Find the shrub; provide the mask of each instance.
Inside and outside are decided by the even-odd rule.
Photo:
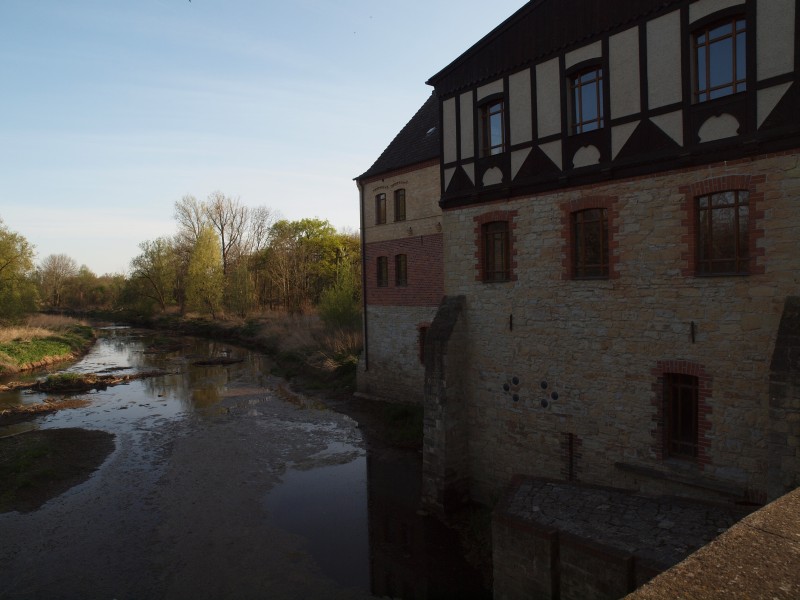
[[[319,315],[325,324],[330,328],[359,329],[361,321],[361,312],[359,302],[359,290],[353,273],[349,269],[345,269],[339,275],[335,283],[322,292],[318,306]]]

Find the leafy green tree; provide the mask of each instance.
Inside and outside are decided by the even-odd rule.
[[[177,279],[178,259],[176,248],[170,239],[164,237],[151,241],[146,241],[138,244],[142,252],[131,261],[131,278],[140,280],[140,289],[142,294],[156,302],[162,312],[173,302]]]
[[[245,318],[255,306],[255,289],[252,275],[248,266],[248,261],[241,259],[235,263],[235,265],[229,267],[228,273],[225,277],[226,282],[225,289],[225,306],[235,314],[240,317]]]
[[[0,318],[4,319],[13,318],[36,309],[37,292],[34,280],[34,253],[33,248],[25,238],[19,234],[9,230],[0,218]]]
[[[214,319],[222,306],[224,290],[224,277],[222,265],[222,259],[219,241],[212,227],[206,226],[200,231],[189,260],[186,287],[186,293],[187,307],[192,310],[196,310],[203,313],[210,313]]]
[[[353,329],[358,329],[361,323],[360,290],[360,283],[357,278],[355,264],[346,264],[339,270],[335,282],[322,292],[318,306],[319,315],[327,326],[332,328]]]
[[[329,222],[314,218],[295,221],[280,220],[271,227],[269,246],[261,256],[260,262],[268,274],[272,293],[277,294],[290,312],[302,312],[305,306],[317,303],[323,290],[334,284],[343,265],[358,262],[358,241],[350,234],[338,233]]]

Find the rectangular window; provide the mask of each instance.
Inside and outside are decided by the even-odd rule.
[[[665,449],[668,456],[680,458],[695,458],[698,454],[698,380],[696,376],[672,373],[664,373],[664,396],[665,408],[664,413],[666,438]]]
[[[703,28],[694,34],[695,80],[695,102],[703,102],[746,90],[746,22],[744,18],[736,17]]]
[[[510,280],[510,261],[509,230],[507,221],[488,222],[482,226],[484,250],[483,278],[485,282],[502,282]]]
[[[396,286],[407,286],[407,255],[403,254],[395,255],[395,282]]]
[[[405,189],[399,189],[394,192],[394,221],[406,221],[406,198]]]
[[[604,123],[603,114],[603,73],[602,68],[594,67],[583,71],[570,78],[571,126],[571,134],[578,134],[602,128]]]
[[[384,224],[387,222],[386,207],[386,193],[376,195],[375,199],[376,209],[376,224]]]
[[[573,237],[574,242],[573,251],[573,273],[575,278],[607,278],[609,274],[609,259],[607,209],[603,208],[596,208],[576,212],[572,214]]]
[[[388,287],[388,257],[384,256],[379,256],[381,257],[377,257],[377,287]]]
[[[479,137],[481,145],[481,156],[489,156],[503,153],[505,149],[504,112],[504,104],[502,100],[493,102],[487,103],[480,107]]]
[[[745,191],[726,191],[697,198],[697,273],[701,275],[728,274],[747,274],[749,270],[749,193]]]

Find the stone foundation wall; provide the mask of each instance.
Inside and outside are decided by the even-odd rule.
[[[362,393],[400,402],[422,403],[424,379],[424,366],[422,361],[420,336],[421,328],[430,325],[436,311],[436,307],[413,307],[369,306],[367,312],[369,339],[368,351],[369,353],[368,370],[365,370],[365,362],[363,354],[357,372],[357,390]]]
[[[770,412],[770,364],[786,297],[796,295],[799,286],[800,166],[797,156],[787,153],[632,179],[447,211],[444,215],[445,289],[448,295],[465,295],[469,362],[463,374],[469,438],[469,471],[474,499],[493,504],[505,484],[518,472],[557,479],[570,472],[579,481],[624,488],[716,499],[746,498],[762,501],[767,497],[770,432],[774,422]],[[751,275],[704,277],[694,276],[692,193],[731,187],[749,190]],[[675,371],[702,374],[701,460],[677,460],[664,457],[663,420],[658,404],[658,374]],[[569,209],[595,197],[609,207],[613,277],[579,281],[569,275]],[[474,227],[484,213],[514,214],[514,279],[506,283],[476,282],[476,253],[481,243]],[[571,435],[580,445],[563,443]]]

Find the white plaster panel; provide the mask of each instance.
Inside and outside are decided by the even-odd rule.
[[[538,134],[540,138],[559,133],[561,132],[561,87],[559,63],[558,58],[536,65],[537,109]]]
[[[510,105],[509,109],[511,137],[511,144],[517,144],[532,141],[532,119],[530,70],[526,69],[509,76],[509,99]]]
[[[445,168],[444,171],[444,185],[445,191],[449,187],[456,169],[454,168]]]
[[[634,122],[628,123],[621,125],[612,128],[612,159],[616,158],[619,153],[639,125],[640,121],[636,121]]]
[[[639,33],[638,27],[634,27],[611,37],[609,41],[609,87],[612,119],[638,113],[641,109],[640,100]]]
[[[700,128],[698,134],[701,143],[709,142],[713,141],[737,136],[740,125],[737,119],[728,113],[724,113],[719,116],[713,116],[706,120]]]
[[[569,69],[573,66],[581,62],[602,57],[602,45],[600,40],[593,43],[567,53],[565,56],[565,68]]]
[[[460,123],[461,145],[461,159],[473,158],[474,154],[474,129],[472,92],[462,93],[459,100],[460,104]]]
[[[475,167],[474,163],[470,163],[462,166],[466,174],[469,178],[473,185],[475,184]]]
[[[527,158],[531,151],[531,147],[526,149],[512,152],[511,157],[511,176],[512,180],[514,179]]]
[[[543,153],[561,170],[563,170],[562,149],[562,143],[559,139],[539,146]]]
[[[485,85],[478,88],[477,93],[477,100],[480,101],[484,98],[493,94],[500,93],[504,92],[503,82],[502,78],[493,82]]]
[[[455,103],[455,98],[451,98],[443,102],[443,126],[442,130],[443,140],[443,163],[449,163],[457,160],[456,106]]]
[[[691,4],[689,8],[689,12],[690,24],[694,22],[721,10],[734,6],[743,5],[745,0],[700,0]],[[774,0],[768,0],[769,3]]]
[[[795,37],[795,17],[796,5],[795,0],[759,0],[757,7],[757,77],[761,80],[791,72],[795,67],[794,45]]]
[[[651,117],[652,122],[677,143],[681,146],[684,146],[683,127],[683,115],[682,111],[676,111],[668,114]]]
[[[502,183],[503,179],[503,175],[501,169],[497,167],[493,167],[486,170],[483,175],[482,184],[484,186],[488,186]]]
[[[758,127],[760,128],[765,121],[791,86],[791,82],[775,86],[758,91],[757,111],[758,113]]]
[[[648,100],[650,108],[656,108],[681,101],[682,95],[681,58],[682,44],[680,20],[680,11],[676,11],[647,22],[647,56],[648,78]]]
[[[595,165],[599,163],[600,159],[600,152],[598,148],[593,145],[588,145],[578,149],[573,158],[573,167],[576,168]]]

